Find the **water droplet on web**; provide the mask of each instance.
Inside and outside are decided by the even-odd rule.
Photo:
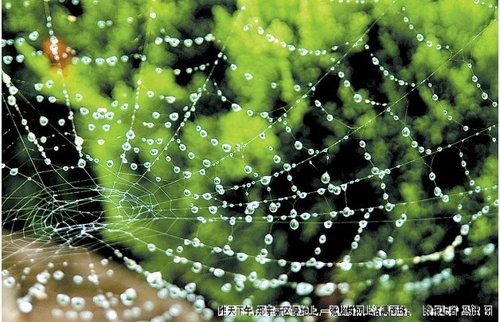
[[[16,98],[13,96],[8,96],[7,101],[8,104],[12,106],[14,106],[16,103]],[[42,98],[43,100],[43,97]]]
[[[353,98],[356,103],[360,103],[362,100],[362,96],[359,94],[355,94],[353,97]]]
[[[40,34],[36,31],[34,31],[30,33],[28,37],[30,40],[34,41],[38,39],[39,35]]]
[[[167,103],[171,104],[175,102],[176,101],[176,97],[174,96],[166,96],[165,99],[167,102]]]
[[[28,141],[33,142],[36,140],[36,136],[33,132],[29,132],[27,136],[28,140]]]
[[[289,224],[291,229],[294,230],[298,229],[299,227],[299,223],[296,219],[292,219]]]
[[[92,320],[94,316],[93,312],[87,310],[85,311],[80,312],[80,319],[84,321],[90,321]]]
[[[47,117],[43,116],[42,115],[39,119],[39,121],[40,125],[45,126],[48,124],[48,120]]]
[[[79,159],[78,163],[77,164],[79,168],[84,168],[86,165],[86,161],[83,159]]]
[[[347,261],[343,261],[339,263],[339,267],[343,270],[345,271],[349,271],[352,267],[352,263],[351,263]]]
[[[196,103],[201,96],[200,94],[196,93],[191,93],[189,97],[190,97],[190,101],[194,103]]]
[[[50,277],[50,274],[46,271],[45,271],[38,274],[37,275],[37,281],[42,284],[46,284],[48,281]]]
[[[231,145],[227,144],[224,144],[220,147],[222,147],[223,151],[227,153],[231,151],[232,148]]]
[[[267,185],[269,184],[271,180],[271,176],[266,176],[262,177],[260,181],[263,185]]]
[[[298,262],[292,262],[290,266],[290,270],[295,273],[299,272],[301,270],[302,266],[302,264]]]
[[[316,287],[316,291],[315,294],[322,297],[332,295],[336,288],[334,283],[328,282],[330,283],[322,284],[321,284]]]
[[[130,139],[131,140],[135,138],[135,132],[132,130],[128,130],[130,131],[127,131],[126,135],[127,139]]]
[[[80,275],[74,275],[73,278],[73,283],[77,285],[79,285],[83,283],[83,277]]]
[[[150,286],[155,288],[159,288],[163,286],[163,282],[161,272],[151,272],[153,273],[149,273],[146,279]]]
[[[9,93],[12,95],[16,95],[18,92],[18,91],[17,87],[11,86],[9,89]]]
[[[7,56],[3,56],[3,62],[7,65],[11,64],[13,60],[13,57],[11,56],[5,55]]]
[[[224,276],[225,272],[225,271],[219,268],[215,268],[213,271],[213,275],[220,278],[220,277]]]
[[[485,255],[489,255],[493,253],[495,250],[495,244],[491,243],[490,243],[485,246],[484,245],[483,252]]]
[[[56,280],[62,280],[63,276],[64,278],[64,273],[60,270],[58,270],[53,273],[53,278]]]
[[[470,226],[467,224],[465,224],[461,226],[461,228],[460,233],[465,236],[466,235],[469,233]]]
[[[232,110],[236,112],[242,111],[241,110],[241,106],[235,103],[234,102],[231,106]]]
[[[226,293],[230,292],[231,288],[231,284],[230,283],[226,283],[221,287],[221,291],[225,293]]]
[[[172,112],[174,113],[170,113],[169,116],[170,120],[174,121],[174,122],[178,120],[179,116],[180,115],[176,112]]]
[[[321,182],[324,184],[328,184],[330,181],[330,176],[328,172],[324,172],[321,177]]]
[[[71,298],[71,303],[72,307],[76,310],[80,310],[84,308],[85,304],[85,299],[81,297],[75,297]]]
[[[13,288],[15,286],[16,282],[15,278],[11,276],[8,277],[3,280],[4,284],[7,288]]]
[[[120,294],[120,299],[123,304],[127,306],[129,306],[133,305],[136,299],[137,295],[137,293],[135,289],[133,288],[129,288],[124,291],[124,292]]]
[[[79,136],[75,136],[75,145],[78,146],[82,146],[84,142],[84,139],[83,138]]]
[[[264,239],[265,244],[267,245],[271,245],[273,242],[273,236],[271,234],[267,234]]]
[[[410,129],[408,127],[404,127],[402,131],[402,135],[405,137],[408,137],[410,134]]]
[[[395,206],[395,205],[389,202],[384,206],[384,209],[389,212],[393,210]]]
[[[314,286],[312,284],[304,282],[299,282],[296,287],[296,291],[297,295],[302,296],[309,295],[314,290]]]
[[[111,309],[109,309],[105,311],[105,316],[108,321],[117,321],[118,317],[118,315],[116,311]]]
[[[236,255],[237,259],[242,262],[246,261],[248,259],[248,255],[247,254],[242,252],[238,252]]]
[[[442,254],[442,257],[445,262],[449,262],[453,260],[455,256],[455,249],[453,246],[450,246],[446,247]]]
[[[311,218],[311,214],[307,212],[304,212],[300,214],[300,218],[304,220],[305,221],[309,220]]]
[[[17,300],[17,304],[19,311],[26,314],[31,312],[33,307],[32,308],[32,304],[25,298],[21,298]]]
[[[196,273],[197,273],[201,272],[202,268],[202,264],[199,262],[194,262],[192,266],[192,271]]]
[[[70,297],[68,295],[59,293],[61,294],[57,294],[56,299],[59,305],[64,306],[68,305],[70,301]]]

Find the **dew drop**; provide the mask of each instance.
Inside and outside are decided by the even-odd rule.
[[[296,219],[292,219],[289,224],[291,229],[294,230],[298,229],[299,227],[299,223]]]
[[[86,164],[86,161],[83,159],[79,159],[78,163],[77,164],[79,168],[84,168]]]
[[[179,117],[179,114],[176,112],[172,112],[174,113],[170,113],[169,116],[170,120],[175,121],[177,121]]]
[[[302,264],[298,262],[292,262],[290,267],[291,271],[295,273],[300,271],[302,267]]]
[[[223,275],[224,277],[225,271],[219,268],[215,268],[213,271],[213,275],[217,277],[222,277]]]
[[[241,106],[235,103],[234,102],[231,106],[232,110],[236,112],[242,111],[241,110]]]
[[[330,174],[329,176],[328,172],[326,172],[322,174],[321,178],[321,182],[324,184],[328,184],[330,181]]]
[[[26,299],[22,298],[17,300],[17,305],[20,312],[25,313],[30,313],[32,310],[32,304]]]
[[[39,35],[40,34],[36,31],[34,31],[30,33],[28,37],[29,37],[30,40],[34,41],[38,39]]]
[[[57,294],[56,299],[57,303],[61,305],[61,306],[65,306],[69,304],[70,301],[70,297],[68,295],[59,293],[61,294]]]
[[[299,282],[296,287],[296,291],[297,295],[302,296],[309,295],[314,290],[314,286],[312,284],[305,282]]]
[[[240,252],[236,254],[237,259],[241,262],[243,262],[247,260],[248,259],[248,255],[245,253]]]
[[[48,120],[47,117],[43,116],[42,115],[39,119],[39,121],[40,125],[45,126],[48,124]]]
[[[266,176],[262,177],[260,181],[263,185],[267,185],[269,184],[271,180],[271,176]]]
[[[149,284],[151,286],[155,288],[160,288],[163,284],[161,272],[152,272],[154,273],[149,273],[147,277],[147,281]]]

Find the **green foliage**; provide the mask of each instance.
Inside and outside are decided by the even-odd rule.
[[[61,109],[67,101],[75,115],[75,125],[100,187],[107,229],[102,232],[106,243],[123,243],[142,259],[146,270],[162,272],[165,279],[182,285],[195,281],[200,292],[216,303],[238,304],[249,298],[257,305],[286,299],[280,292],[247,282],[243,291],[220,292],[221,285],[234,282],[235,274],[256,275],[267,280],[289,272],[275,261],[262,265],[253,259],[265,248],[273,259],[310,258],[316,255],[287,248],[298,236],[290,233],[289,218],[269,224],[262,219],[271,213],[264,202],[254,211],[252,225],[240,219],[229,225],[229,217],[242,218],[245,207],[220,206],[225,198],[245,202],[270,200],[290,194],[290,188],[260,184],[264,177],[283,170],[283,162],[300,163],[293,177],[308,176],[313,191],[324,186],[319,179],[324,170],[334,168],[331,181],[337,185],[374,174],[369,180],[370,196],[346,193],[282,201],[287,208],[321,214],[313,221],[302,220],[298,239],[304,245],[316,245],[318,236],[325,233],[322,223],[331,218],[335,226],[326,232],[333,248],[338,233],[346,249],[322,249],[336,255],[335,263],[347,259],[355,264],[347,272],[337,267],[320,273],[308,267],[291,279],[318,284],[319,277],[350,284],[340,297],[364,304],[405,304],[413,313],[412,319],[419,322],[421,306],[432,296],[459,293],[463,285],[480,284],[480,304],[493,304],[497,287],[496,249],[492,254],[482,250],[497,239],[497,141],[497,108],[491,106],[497,99],[497,12],[469,1],[383,1],[365,4],[286,0],[278,1],[201,2],[125,1],[82,1],[83,14],[71,23],[66,9],[54,2],[38,2],[27,8],[17,5],[5,11],[4,29],[24,38],[35,29],[42,34],[47,10],[51,13],[56,36],[76,51],[77,62],[59,71],[44,54],[31,55],[41,48],[45,37],[15,45],[25,58],[23,83],[54,82],[52,88],[44,87],[41,94],[56,97]],[[350,247],[353,235],[343,231],[343,222],[352,219],[356,230],[367,208],[380,206],[386,210],[375,210],[355,250]],[[215,42],[191,47],[165,45],[160,35],[183,38],[201,36],[214,33]],[[352,58],[371,51],[388,73],[379,72],[380,80],[367,72]],[[432,276],[451,268],[450,278],[429,287],[409,289],[408,285]],[[214,252],[213,245],[252,255],[244,262]],[[185,72],[190,63],[214,62],[213,49],[221,56],[204,71]],[[127,63],[95,65],[95,57],[114,57],[119,61],[122,54],[131,58]],[[316,90],[324,84],[332,87],[324,89],[333,99],[322,99],[322,112],[315,104]],[[452,259],[445,256],[464,224],[470,225],[470,232],[463,234],[464,243],[451,248]],[[352,203],[359,206],[355,217],[344,219],[340,210]],[[383,260],[380,249],[397,262],[394,268],[385,262],[379,270],[370,267]],[[217,280],[207,269],[219,266],[229,273]],[[194,262],[202,262],[205,273],[193,273],[191,267]],[[225,196],[214,192],[219,177],[226,190]],[[420,263],[417,258],[434,253],[439,259]],[[455,162],[460,171],[445,172],[447,162]],[[432,150],[428,154],[412,147],[412,141]],[[274,243],[265,247],[264,236],[272,231]],[[394,223],[405,213],[409,220],[397,228]],[[304,143],[305,149],[299,152],[293,147],[296,139]],[[176,255],[188,259],[186,264],[173,264]],[[462,271],[467,266],[480,265],[469,275]],[[258,184],[234,190],[230,188],[254,181]],[[460,225],[451,219],[459,212],[463,219]],[[192,247],[193,239],[198,239],[206,246]],[[113,24],[101,28],[98,22],[110,20]],[[93,57],[94,62],[85,65],[83,56]],[[341,84],[335,87],[326,76],[335,78]],[[218,205],[217,213],[208,213],[209,206]],[[427,179],[434,170],[438,176],[435,181]],[[411,135],[401,135],[406,126],[411,129]],[[148,251],[147,244],[155,244],[156,252]],[[364,101],[357,103],[353,95],[360,94]],[[442,186],[443,194],[433,192],[436,186]],[[338,217],[329,218],[331,210],[338,211]],[[303,151],[312,147],[314,158]],[[203,8],[208,13],[194,20]],[[314,129],[327,129],[318,137]],[[473,250],[469,256],[463,253],[468,246]],[[222,144],[230,145],[230,151],[223,151]],[[373,169],[392,171],[383,175]],[[466,161],[468,167],[460,168],[460,161]],[[313,170],[306,168],[311,157]],[[410,83],[401,85],[394,77]],[[367,148],[358,146],[363,139]],[[280,210],[276,215],[290,215]]]

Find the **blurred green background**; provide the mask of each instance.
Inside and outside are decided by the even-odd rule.
[[[166,280],[180,286],[193,282],[214,308],[218,304],[261,304],[287,302],[326,306],[341,303],[406,305],[413,315],[409,320],[421,321],[423,304],[492,304],[497,312],[497,66],[498,31],[496,6],[472,1],[300,1],[3,1],[3,68],[19,91],[17,111],[8,101],[8,90],[4,89],[4,227],[89,246],[97,251],[121,250],[150,271],[160,271]],[[337,288],[323,297],[316,293],[301,295],[297,281],[317,285],[333,282]],[[45,147],[46,157],[41,157],[34,143],[24,144],[30,130]],[[315,261],[353,263],[338,267],[315,268]],[[88,236],[79,235],[82,225],[92,223],[99,227]],[[302,262],[302,268],[294,273],[291,262]],[[287,282],[279,287],[279,274],[287,274]],[[213,276],[215,267],[226,271],[222,277]],[[58,38],[50,50],[50,31]],[[300,224],[296,230],[291,223],[295,215]],[[26,131],[20,119],[26,119],[31,129]],[[40,124],[41,116],[47,117],[49,126]],[[57,206],[50,196],[60,195]],[[22,175],[8,173],[17,167]]]

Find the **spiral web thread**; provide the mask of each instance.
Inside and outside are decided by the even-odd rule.
[[[153,301],[143,301],[132,286],[114,295],[100,280],[113,274],[112,267],[122,265],[157,291],[157,299],[182,298],[205,319],[211,319],[217,303],[201,280],[209,279],[211,288],[226,294],[242,294],[240,304],[258,304],[263,293],[286,294],[270,299],[310,305],[312,298],[326,298],[338,293],[345,303],[356,302],[356,291],[391,283],[391,272],[413,270],[427,262],[437,262],[443,269],[429,277],[403,283],[406,292],[423,292],[452,278],[453,262],[474,255],[495,256],[495,243],[467,241],[477,222],[486,218],[496,225],[497,184],[483,185],[487,166],[474,161],[473,147],[480,146],[484,155],[477,158],[496,157],[497,143],[496,95],[488,88],[495,80],[481,80],[475,72],[475,62],[467,54],[495,20],[496,6],[484,2],[476,4],[488,19],[460,49],[424,33],[401,2],[388,2],[390,16],[380,11],[362,33],[325,48],[307,48],[274,35],[261,20],[250,15],[243,4],[239,4],[228,34],[209,32],[184,38],[172,35],[157,26],[159,5],[152,1],[142,16],[145,35],[133,40],[140,51],[101,56],[78,50],[60,50],[59,30],[64,30],[51,15],[57,1],[4,2],[5,15],[21,6],[44,9],[45,28],[17,33],[14,38],[3,38],[4,136],[17,138],[3,143],[3,222],[15,248],[2,259],[7,262],[24,251],[27,258],[3,270],[4,287],[27,290],[15,302],[20,313],[31,313],[33,301],[53,296],[52,316],[93,320],[101,313],[108,320],[134,320],[144,311],[152,311]],[[291,60],[313,59],[322,67],[321,75],[306,82],[288,83],[259,77],[261,70],[244,70],[232,60],[231,41],[241,29],[264,48],[270,47]],[[424,76],[407,78],[367,44],[373,27],[395,16],[407,27],[414,49],[443,55],[443,63]],[[418,126],[418,117],[409,117],[407,99],[419,91],[427,105],[437,105],[442,114],[435,117],[446,124],[442,127],[457,134],[454,140],[443,139],[434,144]],[[402,93],[396,99],[384,100],[364,88],[356,88],[349,77],[361,72],[346,62],[352,55],[362,52],[386,83],[390,83]],[[94,71],[125,67],[131,69],[130,92],[101,94],[78,84],[71,68],[75,67],[89,79]],[[448,104],[450,94],[441,74],[452,63],[465,68],[476,106],[470,116]],[[430,223],[454,234],[437,240],[434,249],[401,256],[394,249],[415,226]],[[246,82],[248,88],[264,80],[271,96],[287,91],[292,98],[282,106],[256,106],[235,100],[235,91],[249,89],[231,88],[226,79]],[[156,65],[155,46],[179,55],[205,46],[218,49],[212,61],[188,67]],[[361,121],[350,119],[316,91],[332,77],[338,80],[345,105],[362,107],[365,112]],[[449,187],[444,184],[433,162],[445,154],[459,161],[462,181]],[[201,75],[203,79],[171,92],[143,77],[151,72],[175,77]],[[301,130],[308,125],[296,121],[306,110],[332,129],[327,140],[315,141]],[[426,169],[415,174],[430,191],[412,200],[401,193],[404,174],[415,167]],[[387,160],[372,156],[378,148],[368,133],[382,124],[397,130],[379,132],[390,142]],[[314,231],[306,238],[310,253],[303,258],[291,256],[285,245],[308,229]],[[95,293],[69,296],[63,292],[49,293],[50,282],[63,280],[71,284],[77,294],[82,284],[89,284]],[[356,172],[339,175],[333,168],[345,146],[354,152],[345,156],[357,164]],[[345,249],[334,259],[327,257],[338,233],[348,226],[352,231]],[[204,109],[225,107],[218,126],[234,129],[223,131],[209,124]],[[368,183],[377,202],[365,205],[354,200],[366,198],[350,192]],[[88,261],[87,277],[64,271],[70,261]],[[184,307],[174,304],[150,320],[163,321],[179,315]],[[348,6],[360,11],[383,4],[337,1],[330,6]],[[107,37],[112,37],[113,20],[102,19],[95,22]],[[46,61],[52,59],[50,70],[39,72],[33,60]],[[311,279],[309,271],[336,277],[327,282]],[[113,251],[107,259],[97,260],[91,252],[102,250]],[[43,37],[49,40],[48,51],[35,47]],[[468,125],[475,114],[481,126]],[[376,244],[364,246],[364,236]],[[66,23],[72,24],[76,18],[69,14]],[[41,266],[35,277],[31,266]],[[123,253],[132,244],[133,253]],[[352,272],[363,272],[361,280]],[[87,5],[102,6],[98,0]],[[24,68],[29,74],[16,72]]]

